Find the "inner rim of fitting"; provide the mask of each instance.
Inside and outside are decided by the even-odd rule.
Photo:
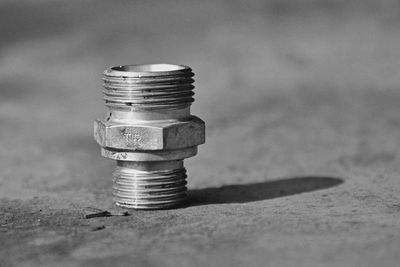
[[[161,63],[159,64],[149,64],[131,65],[127,65],[112,67],[111,69],[115,71],[132,72],[166,72],[183,70],[187,68],[186,66],[180,65]]]

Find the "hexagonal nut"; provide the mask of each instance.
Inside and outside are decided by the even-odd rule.
[[[169,150],[186,148],[196,146],[205,143],[205,123],[199,118],[195,116],[191,116],[187,120],[169,121],[160,123],[131,125],[116,124],[106,121],[96,120],[94,124],[94,135],[95,139],[102,147],[106,147],[114,149],[119,149],[135,151],[152,150]]]

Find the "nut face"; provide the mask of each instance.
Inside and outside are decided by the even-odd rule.
[[[195,116],[191,116],[186,120],[174,120],[161,122],[136,125],[126,125],[111,123],[107,121],[96,120],[94,124],[94,132],[95,140],[103,147],[118,149],[135,151],[152,150],[169,150],[186,148],[196,146],[205,143],[205,125],[203,121]]]
[[[177,123],[170,124],[163,127],[163,143],[164,145],[163,149],[177,149],[191,147],[199,145],[205,143],[205,123],[199,118],[195,116],[191,116],[189,120],[181,121]]]
[[[95,140],[103,147],[108,147],[117,149],[132,150],[157,150],[162,149],[162,128],[158,127],[137,125],[123,125],[106,122],[100,120],[96,120],[95,123],[94,132]]]

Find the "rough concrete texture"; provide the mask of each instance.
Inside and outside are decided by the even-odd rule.
[[[400,48],[400,4],[396,1],[291,1],[287,0],[261,1],[57,1],[3,1],[0,6],[1,37],[0,86],[0,266],[329,266],[400,266]],[[102,157],[92,135],[93,120],[103,114],[100,73],[110,65],[169,61],[190,65],[196,74],[196,100],[192,111],[207,122],[207,143],[200,147],[198,156],[185,162],[189,172],[190,202],[186,208],[161,211],[130,211],[130,216],[84,218],[95,208],[111,212],[121,212],[111,204],[111,174],[115,163]]]

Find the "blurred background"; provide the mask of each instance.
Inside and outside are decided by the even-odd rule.
[[[340,0],[192,1],[4,1],[0,1],[0,224],[0,264],[25,266],[51,266],[55,263],[71,266],[122,266],[134,262],[139,266],[193,266],[207,264],[255,266],[266,263],[281,266],[337,266],[344,264],[363,266],[396,266],[399,262],[400,234],[399,132],[400,128],[400,1]],[[82,212],[87,207],[112,210],[111,179],[114,162],[100,157],[100,149],[93,139],[93,120],[105,112],[101,91],[101,72],[110,66],[159,62],[189,65],[195,73],[196,96],[191,112],[207,122],[207,143],[199,148],[199,155],[185,162],[189,173],[189,187],[196,204],[183,209],[157,212],[134,212],[130,217],[83,219]],[[341,185],[329,187],[331,180],[340,181]]]

